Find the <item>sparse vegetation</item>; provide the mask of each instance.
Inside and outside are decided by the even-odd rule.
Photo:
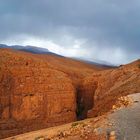
[[[73,122],[71,126],[74,127],[80,124],[77,122],[74,123]]]
[[[45,138],[43,136],[39,136],[34,139],[36,140],[43,140]]]
[[[140,68],[140,64],[139,63],[138,68]]]

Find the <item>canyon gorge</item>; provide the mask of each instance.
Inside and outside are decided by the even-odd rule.
[[[96,117],[101,115],[111,110],[117,99],[122,96],[126,95],[140,92],[140,60],[136,60],[136,61],[126,65],[122,65],[118,67],[114,67],[102,65],[91,64],[78,60],[57,55],[51,54],[36,54],[25,52],[9,49],[0,49],[0,138],[10,137],[11,136],[31,131],[67,123],[91,117]]]

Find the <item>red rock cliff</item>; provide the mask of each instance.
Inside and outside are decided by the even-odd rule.
[[[86,113],[88,112],[88,117],[92,117],[95,116],[100,115],[110,110],[118,97],[129,94],[136,93],[140,92],[140,60],[138,60],[130,64],[122,66],[118,68],[112,69],[94,73],[93,75],[86,78],[85,79],[83,82],[82,88],[81,89],[81,93],[85,99]],[[91,102],[89,103],[88,101],[89,101]],[[91,98],[88,100],[87,99]],[[91,99],[92,97],[92,101]]]
[[[41,60],[43,59],[38,58],[33,55],[29,55],[25,53],[20,53],[15,51],[11,51],[4,49],[6,50],[0,50],[0,131],[1,137],[20,133],[31,130],[35,130],[40,128],[71,122],[77,119],[75,114],[76,106],[75,89],[70,78],[66,74],[62,72],[49,67],[46,61]]]
[[[49,127],[74,121],[78,118],[79,119],[83,119],[87,117],[92,117],[100,115],[110,110],[118,97],[124,95],[140,92],[140,62],[139,60],[133,63],[117,68],[100,67],[100,66],[86,64],[82,62],[67,58],[53,55],[39,55],[6,49],[0,49],[0,138],[6,137],[29,131],[40,129],[45,127]]]

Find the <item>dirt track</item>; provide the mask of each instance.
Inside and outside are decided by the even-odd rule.
[[[115,130],[117,134],[118,140],[140,140],[140,93],[136,93],[138,94],[129,95],[133,100],[134,101],[133,105],[127,107],[119,110],[114,113],[109,115],[109,122],[113,124],[112,128],[111,129],[111,130]]]

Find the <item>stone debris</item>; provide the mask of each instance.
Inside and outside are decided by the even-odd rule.
[[[48,138],[45,138],[44,136],[44,140],[91,140],[91,136],[93,140],[95,139],[93,138],[97,138],[97,139],[98,140],[98,138],[98,137],[99,137],[103,134],[99,134],[98,132],[98,128],[94,128],[91,123],[87,124],[83,122],[74,122],[76,123],[72,123],[71,127],[69,129],[62,131],[58,131],[57,134],[52,137]],[[99,139],[99,140],[106,140],[102,138],[103,139]],[[40,138],[39,140],[41,140]]]
[[[109,140],[116,140],[116,135],[115,131],[111,131],[110,133]]]
[[[133,99],[127,96],[122,96],[119,98],[118,99],[115,105],[112,106],[113,111],[114,110],[117,110],[128,106],[133,105],[131,104],[135,101],[131,100]]]

